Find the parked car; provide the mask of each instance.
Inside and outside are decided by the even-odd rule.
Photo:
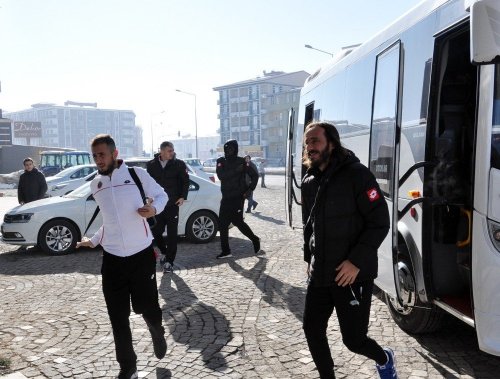
[[[192,166],[187,160],[183,160],[186,164],[187,169],[189,174],[192,174],[215,183],[215,177],[213,174],[209,174]],[[124,160],[128,167],[138,166],[146,169],[147,162],[151,159],[149,158],[129,158]]]
[[[91,164],[91,158],[90,153],[83,151],[42,151],[40,154],[40,163],[38,168],[46,177],[50,177],[67,168],[77,165]]]
[[[42,250],[49,254],[56,255],[68,254],[75,249],[76,242],[80,240],[96,208],[96,203],[91,193],[89,181],[67,195],[60,197],[52,197],[39,200],[15,207],[6,213],[1,228],[2,242],[14,245],[30,246],[39,245]],[[186,237],[194,243],[207,243],[215,237],[218,230],[218,214],[221,197],[220,187],[195,175],[190,175],[189,193],[188,198],[180,208],[178,234]],[[103,224],[100,212],[87,233],[90,237]]]
[[[212,181],[213,182],[215,182],[215,177],[213,174],[205,172],[202,165],[200,160],[197,158],[185,158],[187,159],[183,159],[185,163],[191,167],[196,173],[198,176],[203,177]]]
[[[217,158],[210,158],[206,160],[202,163],[203,167],[216,167],[216,164]]]
[[[84,165],[73,166],[66,169],[58,173],[53,176],[46,178],[47,185],[48,189],[47,191],[47,195],[52,196],[59,196],[68,193],[68,184],[73,181],[75,182],[72,187],[71,190],[75,189],[84,183],[85,178],[97,170],[96,164],[88,164]]]

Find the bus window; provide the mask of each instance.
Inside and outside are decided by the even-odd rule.
[[[495,70],[495,87],[494,94],[493,117],[492,135],[491,158],[491,166],[497,169],[500,169],[500,65],[497,64]]]
[[[392,192],[393,168],[394,164],[393,161],[395,140],[396,120],[397,103],[399,76],[399,44],[377,57],[376,79],[374,97],[374,103],[372,121],[372,130],[370,146],[370,169],[375,176],[381,189],[387,197],[392,198]]]

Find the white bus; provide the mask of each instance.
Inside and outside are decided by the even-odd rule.
[[[299,110],[291,110],[289,125],[287,169],[287,214],[289,226],[302,229],[300,181],[305,172],[301,162],[303,132],[308,123],[319,120],[333,122],[338,128],[343,145],[352,151],[375,175],[391,209],[391,231],[379,250],[379,273],[376,284],[384,293],[391,314],[398,325],[408,333],[424,333],[437,329],[444,313],[451,313],[476,329],[480,350],[500,356],[500,11],[500,0],[429,0],[421,3],[364,44],[344,52],[309,77],[302,89]]]

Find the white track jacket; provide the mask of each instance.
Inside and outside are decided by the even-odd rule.
[[[133,255],[145,249],[152,243],[153,237],[146,219],[139,215],[137,209],[144,205],[139,190],[131,176],[125,163],[122,164],[112,172],[111,177],[98,174],[91,183],[91,190],[94,198],[100,208],[103,220],[103,226],[92,236],[91,241],[94,246],[101,244],[105,251],[114,255],[124,257]],[[149,175],[145,169],[138,167],[134,167],[143,187],[146,196],[153,199],[152,205],[159,214],[166,206],[168,197],[163,188]]]

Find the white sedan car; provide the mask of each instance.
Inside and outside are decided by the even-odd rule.
[[[72,190],[78,187],[84,183],[83,179],[93,173],[97,170],[96,164],[90,164],[88,165],[83,165],[73,166],[66,169],[60,172],[53,176],[47,177],[46,180],[48,189],[47,191],[47,195],[52,196],[59,196],[65,194],[69,192],[65,187],[71,182],[73,182],[73,186]]]
[[[70,253],[76,247],[76,242],[80,240],[97,206],[90,189],[90,181],[70,193],[61,197],[52,197],[39,200],[15,207],[6,213],[1,227],[2,241],[8,244],[30,246],[38,245],[44,251],[50,254],[57,255]],[[186,237],[194,243],[205,243],[210,241],[215,237],[218,230],[218,214],[221,197],[220,187],[211,182],[191,174],[188,198],[180,208],[178,234]],[[87,234],[91,237],[103,222],[100,213],[92,224]]]

